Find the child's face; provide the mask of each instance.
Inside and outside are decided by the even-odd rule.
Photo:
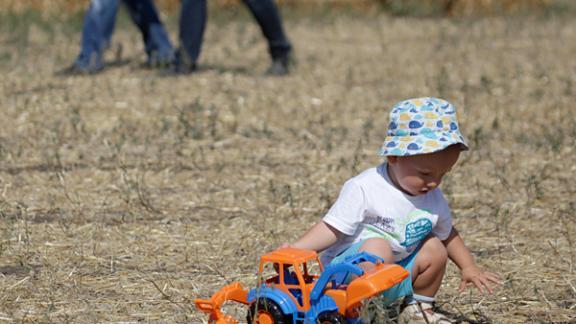
[[[450,171],[459,158],[460,150],[459,146],[453,145],[441,151],[433,153],[411,156],[389,156],[388,161],[390,177],[396,187],[406,193],[413,196],[423,195],[439,186],[444,175]]]

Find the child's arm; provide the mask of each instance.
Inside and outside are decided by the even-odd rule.
[[[321,221],[316,224],[301,237],[295,242],[291,244],[286,244],[283,246],[288,246],[296,248],[313,250],[319,252],[324,250],[335,243],[340,236],[344,234],[334,228],[323,221]]]
[[[459,268],[461,272],[461,280],[460,291],[464,290],[469,283],[473,283],[482,294],[486,288],[489,293],[493,293],[492,284],[500,284],[499,277],[497,274],[480,269],[476,264],[472,255],[464,243],[457,230],[453,228],[448,238],[442,242],[446,247],[449,257]]]

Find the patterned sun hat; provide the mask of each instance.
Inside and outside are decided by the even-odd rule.
[[[425,97],[405,100],[394,105],[390,113],[390,121],[388,127],[387,136],[380,151],[380,156],[403,156],[423,154],[436,152],[454,144],[461,144],[462,150],[468,150],[467,145],[459,130],[455,109],[453,105],[442,99],[430,97]]]

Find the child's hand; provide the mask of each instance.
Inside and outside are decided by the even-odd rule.
[[[460,292],[464,291],[467,285],[471,283],[475,285],[478,290],[483,294],[485,288],[491,295],[493,292],[492,285],[500,285],[500,279],[499,275],[488,271],[484,271],[475,265],[469,267],[461,269],[461,277]]]

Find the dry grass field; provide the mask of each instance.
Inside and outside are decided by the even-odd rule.
[[[199,73],[175,77],[139,67],[144,58],[139,34],[128,22],[120,23],[109,58],[111,64],[103,73],[92,76],[62,77],[54,73],[71,63],[78,51],[79,22],[15,18],[3,12],[0,27],[0,322],[180,322],[201,323],[207,318],[194,309],[192,299],[207,296],[232,280],[253,286],[259,255],[299,236],[327,210],[347,178],[381,162],[376,153],[385,135],[388,108],[399,100],[419,96],[440,96],[455,103],[462,127],[471,147],[443,184],[459,230],[481,266],[501,273],[503,284],[491,297],[470,290],[458,295],[458,270],[451,264],[438,298],[444,308],[478,323],[574,323],[576,319],[576,65],[576,20],[573,13],[468,19],[394,17],[380,11],[289,14],[285,23],[296,50],[297,65],[293,74],[282,79],[261,76],[269,63],[264,42],[255,24],[240,10],[210,20]],[[172,40],[177,36],[175,20],[168,20]],[[113,56],[119,43],[124,48],[121,61]]]

